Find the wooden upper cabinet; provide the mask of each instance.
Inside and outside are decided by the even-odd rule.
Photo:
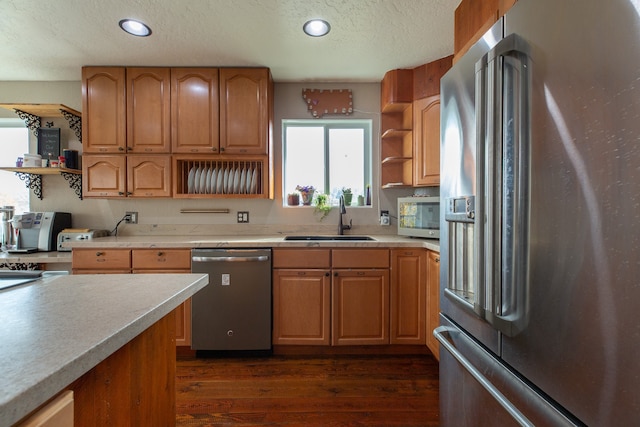
[[[413,150],[414,156],[413,163],[414,169],[413,186],[439,186],[440,182],[440,95],[435,95],[430,97],[421,99],[414,101],[414,124],[413,135],[414,143]]]
[[[171,129],[172,153],[219,153],[219,99],[218,68],[171,68]]]
[[[383,78],[381,85],[381,111],[386,113],[391,112],[402,112],[413,100],[413,69],[395,69],[387,72]]]
[[[87,198],[94,197],[102,198],[109,197],[124,197],[126,189],[126,156],[116,155],[84,155],[82,159],[82,165],[83,177],[82,181],[83,191],[83,197]]]
[[[121,67],[82,67],[82,140],[84,153],[124,153],[126,146],[126,90],[125,69]]]
[[[454,20],[454,63],[476,42],[485,34],[498,19],[502,16],[515,4],[516,0],[462,0],[455,11]]]
[[[84,155],[82,164],[83,178],[83,197],[90,198],[137,197],[171,197],[171,159],[169,155],[130,155],[126,156],[116,155]]]
[[[129,155],[127,158],[127,196],[138,197],[167,197],[171,196],[171,157],[167,155]]]
[[[170,68],[149,67],[141,68],[126,68],[127,91],[126,95],[127,115],[127,152],[134,153],[170,153],[171,141],[170,102],[171,98],[170,81]]]
[[[264,155],[268,154],[271,128],[272,100],[272,86],[269,69],[265,68],[220,68],[220,151],[224,154],[241,154]]]
[[[413,69],[413,100],[416,100],[440,94],[440,82],[442,77],[452,66],[453,55],[449,55],[449,56],[424,64]]]

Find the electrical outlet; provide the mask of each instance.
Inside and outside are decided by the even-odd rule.
[[[129,217],[124,221],[129,224],[137,224],[138,222],[138,212],[127,212],[126,211],[125,216]]]
[[[380,213],[380,224],[384,226],[388,226],[390,225],[390,221],[389,212],[388,210],[381,210]]]
[[[249,221],[249,212],[247,211],[238,211],[237,214],[237,222],[240,223],[248,223]]]

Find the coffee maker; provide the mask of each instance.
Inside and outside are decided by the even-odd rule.
[[[11,221],[12,226],[16,235],[16,248],[7,251],[11,253],[25,253],[39,251],[55,251],[57,247],[57,236],[63,230],[71,227],[71,214],[63,212],[29,212],[27,213],[14,215]]]

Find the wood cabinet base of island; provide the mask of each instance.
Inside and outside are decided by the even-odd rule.
[[[176,316],[175,309],[70,385],[67,389],[74,391],[74,421],[76,426],[174,426],[176,421],[175,390],[176,361],[175,338]]]

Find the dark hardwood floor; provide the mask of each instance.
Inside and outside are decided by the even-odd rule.
[[[261,358],[199,358],[184,356],[178,358],[176,390],[177,426],[438,426],[438,362],[430,355],[410,355],[358,356],[344,355],[302,356],[281,355]]]

